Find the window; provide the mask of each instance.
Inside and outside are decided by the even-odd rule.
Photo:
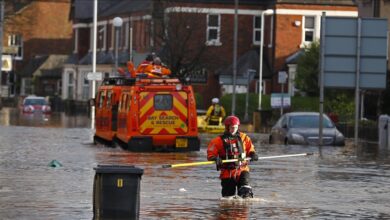
[[[220,15],[210,14],[207,17],[207,45],[221,45],[220,40]]]
[[[99,96],[98,103],[97,104],[98,108],[102,108],[103,106],[103,105],[105,98],[105,91],[100,91]]]
[[[105,50],[106,48],[106,25],[99,25],[97,28],[97,48],[101,50]]]
[[[89,96],[89,80],[88,80],[84,78],[83,83],[82,89],[83,88],[82,92],[82,96],[83,100],[88,100]]]
[[[313,16],[305,16],[304,21],[304,42],[306,43],[310,43],[314,41],[315,33],[315,17]]]
[[[132,96],[128,95],[130,96],[126,99],[126,106],[127,106],[126,110],[129,111],[131,107],[131,104]]]
[[[261,25],[261,16],[254,16],[253,23],[253,44],[258,45],[260,44],[261,38],[261,30],[262,32]]]
[[[120,47],[121,48],[125,49],[129,48],[129,21],[125,21],[123,24],[121,32],[121,42],[119,43]]]
[[[110,109],[109,108],[111,107],[112,93],[113,92],[109,91],[107,93],[107,99],[106,108]]]
[[[68,76],[68,99],[73,99],[74,97],[74,86],[75,84],[74,75],[73,73],[69,73]]]
[[[173,99],[172,101],[172,96],[168,94],[159,94],[154,96],[154,106],[155,110],[168,110],[172,109]]]
[[[33,85],[32,78],[24,78],[22,79],[24,83],[24,90],[23,94],[33,94]]]
[[[17,34],[13,34],[8,37],[8,45],[12,47],[16,47],[16,53],[14,59],[17,60],[22,60],[23,58],[23,41],[22,36]]]

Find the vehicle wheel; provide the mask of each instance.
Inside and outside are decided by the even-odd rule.
[[[287,143],[289,143],[287,138],[285,138],[284,144],[287,145],[289,144]]]

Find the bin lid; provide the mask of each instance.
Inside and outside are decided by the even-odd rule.
[[[122,173],[139,174],[143,175],[143,169],[138,168],[134,166],[115,165],[99,165],[93,169],[96,170],[96,173]]]

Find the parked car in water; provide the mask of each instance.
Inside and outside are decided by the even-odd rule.
[[[49,104],[45,98],[44,97],[36,96],[28,96],[23,100],[22,107],[22,112],[28,114],[38,113],[49,114],[51,113],[51,108]]]
[[[272,128],[269,137],[269,144],[278,143],[288,144],[307,145],[319,145],[319,112],[292,112],[282,115],[280,118]],[[345,139],[344,135],[340,132],[329,118],[325,113],[323,116],[323,145],[345,146]]]

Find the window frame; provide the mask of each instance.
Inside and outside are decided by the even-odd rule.
[[[106,23],[102,23],[102,24],[97,25],[97,50],[101,51],[105,51],[107,47],[107,25]],[[98,39],[101,37],[102,37],[102,39]]]
[[[68,72],[68,76],[67,91],[68,99],[74,100],[72,99],[74,99],[75,89],[75,83],[76,85],[75,76],[76,74],[73,72]]]
[[[313,43],[316,39],[317,20],[316,16],[312,15],[307,15],[309,16],[303,16],[302,29],[302,39],[303,45],[307,45]],[[306,18],[310,18],[308,17],[313,18],[313,27],[311,28],[306,28]],[[311,41],[306,41],[306,33],[308,32],[312,32],[313,38],[313,40]]]
[[[14,54],[13,57],[14,60],[23,60],[23,51],[24,53],[23,46],[23,36],[20,34],[10,34],[8,37],[8,46],[18,47],[18,51],[17,54]]]
[[[207,14],[206,25],[206,45],[211,46],[218,46],[222,45],[221,41],[220,40],[221,22],[221,15],[219,14]],[[218,22],[217,26],[211,26],[209,25],[210,17],[213,16],[217,16]],[[216,29],[217,33],[216,39],[210,39],[210,31],[211,31]]]
[[[261,24],[261,16],[257,15],[256,15],[254,16],[253,17],[253,44],[256,45],[260,45],[261,43],[261,33],[262,29]],[[259,18],[259,27],[256,27],[256,19]],[[256,33],[259,33],[260,37],[260,38],[257,42],[256,37]]]

